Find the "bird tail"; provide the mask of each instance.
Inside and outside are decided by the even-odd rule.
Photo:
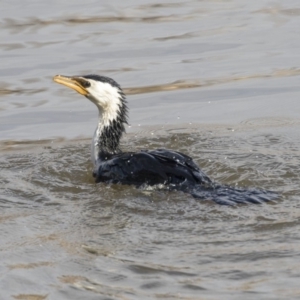
[[[271,191],[255,189],[249,189],[230,187],[232,186],[218,185],[219,184],[203,188],[203,186],[195,186],[185,191],[189,193],[194,197],[198,199],[207,200],[211,200],[219,204],[224,205],[247,204],[260,204],[268,202],[273,201],[278,197],[277,193]]]

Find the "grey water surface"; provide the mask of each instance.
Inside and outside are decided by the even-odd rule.
[[[110,1],[43,1],[25,0],[26,1],[0,1],[0,262],[0,299],[104,299],[299,299],[300,257],[300,133],[300,5],[298,1],[236,1],[176,1],[157,2],[148,0]],[[217,182],[240,187],[254,187],[278,192],[278,199],[272,203],[257,205],[220,206],[208,200],[200,201],[180,192],[94,183],[90,158],[90,140],[97,121],[97,112],[92,103],[73,91],[53,83],[52,78],[55,74],[76,75],[92,73],[113,77],[125,90],[130,110],[130,123],[122,143],[123,150],[169,148],[191,155],[205,172]]]

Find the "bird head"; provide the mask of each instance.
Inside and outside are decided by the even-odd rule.
[[[126,116],[127,112],[125,96],[120,86],[112,79],[108,77],[96,75],[74,76],[69,76],[57,75],[52,79],[58,83],[66,86],[76,91],[80,94],[83,95],[96,105],[98,107],[102,120],[104,126],[109,126],[112,121],[118,120],[126,123]]]

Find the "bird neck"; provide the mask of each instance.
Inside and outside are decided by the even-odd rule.
[[[100,161],[109,159],[111,156],[121,152],[120,145],[120,140],[122,136],[125,131],[124,121],[121,117],[117,117],[117,118],[108,122],[105,117],[101,111],[99,113],[99,118],[98,125],[95,131],[92,143],[92,160],[95,166],[100,159]]]

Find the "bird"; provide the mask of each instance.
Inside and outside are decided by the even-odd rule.
[[[100,75],[91,74],[74,76],[57,75],[53,77],[54,81],[72,89],[89,100],[97,106],[99,115],[98,122],[92,141],[91,154],[93,166],[93,175],[96,183],[103,182],[107,183],[133,185],[139,188],[147,186],[157,186],[162,185],[166,187],[170,190],[182,191],[191,194],[193,197],[206,200],[212,200],[219,204],[234,205],[240,203],[260,203],[269,201],[275,195],[271,192],[253,189],[243,189],[217,184],[198,167],[191,157],[178,151],[165,149],[146,150],[142,150],[134,152],[122,152],[120,145],[120,141],[125,131],[125,125],[128,124],[128,107],[126,97],[120,85],[112,78]]]

